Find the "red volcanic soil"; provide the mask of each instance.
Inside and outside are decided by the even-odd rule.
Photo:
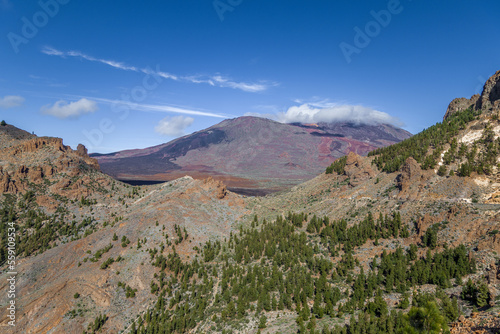
[[[395,143],[409,137],[410,133],[390,125],[361,125],[342,123],[330,124],[322,123],[305,125],[301,124],[285,124],[266,119],[254,117],[241,117],[222,122],[209,128],[174,140],[168,143],[144,149],[122,151],[103,155],[97,154],[91,155],[98,160],[102,171],[118,179],[128,181],[168,181],[187,175],[197,179],[202,179],[210,176],[225,183],[228,187],[240,189],[242,193],[246,189],[270,191],[281,190],[315,177],[336,159],[351,152],[363,155],[376,148]]]

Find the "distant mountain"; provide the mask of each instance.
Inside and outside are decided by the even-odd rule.
[[[59,138],[38,137],[10,125],[0,125],[0,301],[0,328],[9,328],[9,333],[219,333],[224,332],[257,333],[263,326],[266,333],[320,332],[324,333],[385,332],[403,333],[420,331],[422,314],[431,314],[435,332],[452,333],[499,333],[500,255],[500,71],[488,80],[479,98],[453,100],[446,119],[401,142],[362,157],[352,152],[315,178],[272,196],[256,197],[241,196],[228,190],[222,182],[209,178],[199,181],[187,176],[163,184],[131,187],[100,173],[97,161],[88,157],[82,144],[74,151]],[[263,145],[277,151],[290,138],[347,139],[362,128],[351,125],[280,125],[263,119],[245,118],[227,121],[206,130],[151,149],[115,153],[140,158],[169,147],[173,165],[183,172],[180,162],[196,153],[209,157],[239,145],[243,150],[236,158],[247,155],[260,162],[262,170],[275,162]],[[11,283],[12,265],[16,271],[15,291],[16,327],[10,327]],[[288,148],[290,162],[300,164],[314,156],[302,141],[297,151],[312,154],[298,161],[296,151]],[[13,228],[15,232],[15,264],[10,262]],[[258,175],[258,167],[247,168],[240,161],[236,166]]]
[[[262,118],[252,117],[241,117],[226,120],[209,128],[177,139],[167,143],[145,149],[129,150],[108,154],[96,154],[90,155],[99,161],[102,171],[120,180],[133,181],[168,181],[187,175],[197,178],[211,177],[221,180],[234,191],[255,193],[255,189],[265,192],[280,190],[312,178],[321,172],[336,159],[352,151],[362,156],[374,149],[396,143],[411,136],[409,132],[388,124],[372,125],[358,125],[349,123],[285,124]]]

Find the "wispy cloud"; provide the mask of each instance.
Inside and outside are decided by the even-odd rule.
[[[130,101],[99,98],[92,97],[91,99],[97,101],[101,103],[105,103],[111,105],[115,105],[118,107],[126,107],[132,110],[148,112],[165,112],[181,114],[212,117],[219,118],[224,118],[235,117],[232,115],[225,115],[208,111],[199,110],[195,110],[190,108],[181,107],[177,106],[160,104],[145,104],[130,102]]]
[[[227,87],[235,89],[239,89],[248,92],[259,92],[267,90],[270,86],[277,86],[277,84],[253,83],[236,82],[218,75],[211,77],[211,80],[217,84],[222,87]]]
[[[42,53],[53,56],[68,57],[72,57],[81,58],[89,61],[102,63],[118,69],[129,71],[139,72],[139,69],[133,66],[128,66],[123,63],[110,60],[101,59],[90,56],[79,51],[69,51],[65,52],[49,47],[42,48]]]
[[[47,46],[42,48],[41,52],[47,55],[62,57],[62,58],[73,57],[82,59],[107,65],[117,69],[136,72],[141,72],[146,74],[157,75],[163,78],[173,80],[200,84],[202,83],[218,87],[225,87],[254,93],[261,92],[278,85],[278,83],[261,81],[257,83],[238,82],[226,77],[219,75],[202,75],[180,76],[158,70],[160,69],[153,70],[149,68],[142,68],[125,64],[126,63],[94,57],[79,51],[63,51]]]
[[[5,109],[7,109],[21,106],[24,103],[25,99],[21,96],[15,96],[9,95],[11,96],[0,97],[0,108]]]
[[[41,108],[41,113],[49,115],[54,116],[61,119],[70,118],[76,118],[83,114],[95,112],[98,108],[97,103],[94,101],[89,100],[85,98],[83,98],[77,101],[69,103],[63,100],[59,100],[52,106],[48,105]]]
[[[180,136],[184,134],[184,130],[194,122],[194,118],[187,116],[175,116],[173,117],[166,117],[161,120],[155,127],[155,131],[163,135],[170,136]]]

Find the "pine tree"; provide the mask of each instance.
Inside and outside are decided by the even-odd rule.
[[[260,318],[258,327],[261,329],[266,328],[267,318],[265,315],[262,315]]]
[[[411,328],[408,328],[408,332],[412,332],[411,329],[415,329],[421,333],[436,334],[441,333],[448,330],[447,322],[444,316],[442,316],[435,302],[428,302],[422,307],[412,307],[406,317],[410,324]]]
[[[489,298],[489,291],[487,285],[483,282],[482,281],[476,289],[476,296],[475,298],[477,306],[482,307],[486,306],[488,304]]]

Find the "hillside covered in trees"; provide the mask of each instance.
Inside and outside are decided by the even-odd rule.
[[[3,192],[0,199],[1,241],[0,308],[7,307],[8,243],[16,244],[18,333],[41,332],[86,333],[432,333],[497,333],[500,329],[500,183],[497,177],[500,142],[499,104],[486,96],[452,103],[443,121],[398,144],[374,151],[366,158],[353,153],[335,160],[321,175],[287,190],[262,197],[243,196],[231,192],[223,183],[212,178],[197,180],[187,176],[166,183],[144,186],[130,186],[104,175],[82,145],[75,152],[54,138],[39,138],[7,124],[0,173]],[[8,323],[5,315],[0,323]]]

